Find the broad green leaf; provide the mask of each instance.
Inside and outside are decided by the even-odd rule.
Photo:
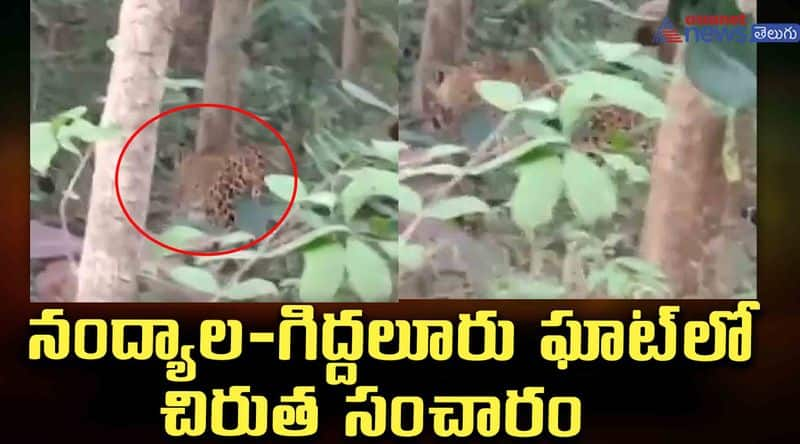
[[[398,259],[399,253],[399,243],[396,241],[379,241],[378,244],[384,251],[388,256],[394,259]]]
[[[399,188],[398,173],[372,168],[363,168],[346,173],[353,179],[342,191],[340,195],[340,199],[345,218],[349,221],[354,217],[356,213],[371,197],[378,196],[382,196],[397,199]]]
[[[595,86],[589,82],[582,79],[584,81],[575,81],[566,87],[560,98],[559,115],[562,127],[562,132],[566,137],[570,137],[575,128],[577,123],[585,109],[591,104],[591,100],[595,93]]]
[[[108,139],[119,136],[122,133],[116,128],[106,128],[94,125],[83,119],[75,119],[70,124],[61,126],[56,137],[63,148],[77,155],[81,155],[79,149],[72,143],[72,139],[76,138],[85,142],[90,143]]]
[[[298,291],[300,300],[305,303],[322,302],[330,302],[338,291],[344,278],[345,272],[345,256],[342,246],[336,242],[325,242],[309,247],[303,251],[304,265],[300,279]]]
[[[360,297],[363,301],[370,302],[386,301],[391,295],[392,289],[391,272],[385,261],[375,250],[356,238],[350,236],[347,240],[345,256],[348,281],[351,287]]]
[[[549,115],[556,112],[558,109],[558,103],[548,97],[540,97],[527,101],[523,102],[514,107],[514,110],[522,110],[538,112]]]
[[[416,270],[422,267],[425,261],[425,250],[423,246],[415,244],[411,244],[403,240],[400,240],[398,249],[399,253],[398,258],[399,264],[404,268],[408,270]]]
[[[193,227],[179,225],[170,227],[159,236],[159,240],[171,246],[182,248],[189,246],[191,241],[206,236],[206,234],[202,231]]]
[[[525,100],[520,87],[513,83],[500,81],[485,80],[479,81],[475,84],[475,88],[478,93],[485,101],[502,110],[508,112]]]
[[[621,61],[621,63],[635,70],[642,72],[652,79],[665,80],[669,79],[674,74],[676,70],[674,66],[668,65],[649,55],[643,54],[634,54]]]
[[[630,157],[621,154],[603,153],[601,155],[608,166],[616,171],[623,172],[632,183],[645,183],[649,181],[649,171],[644,167],[633,162]]]
[[[432,160],[438,158],[467,152],[467,148],[462,146],[454,145],[445,144],[441,145],[437,145],[433,146],[426,150],[426,155],[427,159]]]
[[[757,78],[755,69],[756,49],[755,43],[725,42],[713,41],[713,42],[689,43],[685,53],[685,69],[687,76],[696,87],[710,98],[730,108],[739,109],[752,106],[756,103],[757,91]],[[737,51],[728,48],[734,45],[744,48]]]
[[[384,102],[376,97],[374,94],[359,86],[347,80],[342,80],[341,85],[344,90],[355,98],[367,104],[381,109],[392,115],[398,115],[399,111],[396,106],[393,107],[388,105]]]
[[[632,295],[626,294],[630,283],[630,279],[627,273],[615,266],[608,266],[606,274],[606,280],[608,296],[615,298],[627,297]]]
[[[474,175],[481,175],[514,161],[526,155],[534,149],[553,144],[564,145],[568,145],[568,140],[560,135],[555,135],[548,137],[542,137],[530,140],[482,164],[477,165],[469,170],[469,174]]]
[[[663,119],[666,114],[666,108],[663,101],[658,97],[644,89],[641,83],[623,77],[591,71],[586,71],[569,77],[577,85],[582,85],[610,103],[639,113],[649,118]]]
[[[580,221],[587,225],[592,225],[602,219],[609,219],[617,210],[617,194],[615,185],[606,171],[597,165],[586,154],[573,150],[567,150],[564,156],[564,176],[566,195],[573,210]]]
[[[222,294],[225,298],[234,299],[248,299],[258,297],[272,297],[278,295],[278,287],[273,283],[264,279],[254,278],[236,284],[223,290]]]
[[[400,184],[398,202],[400,212],[412,214],[417,214],[422,211],[422,200],[418,193],[407,185]]]
[[[391,162],[397,165],[399,158],[399,152],[405,145],[404,143],[397,141],[392,141],[372,140],[372,149],[373,155]]]
[[[539,156],[523,163],[516,169],[519,179],[509,201],[512,219],[517,226],[526,231],[534,229],[550,221],[553,216],[553,210],[563,193],[562,161],[556,154],[547,156]]]
[[[80,119],[85,115],[88,110],[87,106],[78,106],[61,113],[55,119],[64,119],[69,120]]]
[[[30,125],[30,164],[33,169],[41,175],[45,175],[49,167],[51,160],[58,150],[58,142],[52,130],[52,125],[48,122],[37,122]]]
[[[214,294],[219,290],[217,281],[212,273],[202,268],[187,266],[177,266],[169,272],[171,278],[176,282],[188,288],[207,293]]]
[[[595,41],[595,47],[600,54],[604,61],[611,63],[616,62],[622,62],[629,57],[641,49],[641,45],[637,43],[618,43],[603,41]]]
[[[321,191],[309,195],[302,199],[303,202],[311,203],[317,205],[324,206],[328,208],[332,208],[336,205],[337,197],[335,193],[327,191]]]
[[[277,174],[273,175],[267,175],[265,178],[265,184],[270,192],[287,202],[291,200],[292,193],[294,189],[294,177],[290,175],[284,175]],[[304,184],[298,178],[296,200],[304,200],[307,196],[307,190]]]
[[[464,170],[459,166],[448,164],[435,164],[422,167],[414,168],[403,168],[399,174],[399,180],[406,180],[409,178],[422,175],[456,176],[462,174]]]
[[[445,220],[456,218],[469,214],[480,213],[485,213],[491,210],[486,203],[474,196],[460,196],[445,199],[435,202],[430,206],[424,209],[424,216],[431,218]]]

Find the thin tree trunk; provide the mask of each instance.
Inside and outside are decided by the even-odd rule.
[[[251,0],[215,0],[207,52],[207,61],[203,102],[208,103],[217,103],[238,106],[240,98],[240,76],[246,65],[246,56],[241,47],[242,40],[249,33]],[[199,123],[196,138],[196,151],[206,153],[220,153],[227,152],[235,148],[237,114],[228,110],[213,108],[202,108],[199,114]]]
[[[471,0],[429,0],[425,16],[425,26],[422,37],[420,57],[416,66],[412,95],[412,108],[415,113],[423,115],[427,109],[425,87],[434,79],[439,65],[454,65],[462,62],[466,58],[468,47],[468,31],[473,11],[473,4]]]
[[[121,6],[116,48],[109,81],[105,108],[101,121],[103,125],[118,125],[122,131],[122,137],[97,143],[95,147],[95,165],[83,254],[78,276],[78,301],[86,302],[132,301],[136,296],[140,251],[144,240],[127,221],[117,202],[114,189],[114,171],[125,139],[143,123],[158,113],[164,90],[163,83],[179,5],[173,0],[124,0]],[[120,193],[131,216],[142,226],[145,222],[149,204],[149,195],[156,150],[157,124],[153,123],[141,133],[130,146],[121,165],[119,177]]]
[[[707,297],[708,284],[715,280],[713,263],[715,254],[712,241],[721,235],[722,221],[730,188],[723,169],[722,154],[725,132],[726,118],[712,111],[703,94],[692,85],[688,78],[681,76],[674,81],[667,91],[666,102],[669,112],[658,133],[651,172],[651,189],[646,209],[641,248],[642,256],[662,267],[670,280],[676,297]],[[678,49],[677,60],[682,60],[682,48]]]
[[[177,21],[174,43],[170,57],[170,64],[171,68],[183,74],[201,74],[205,70],[208,44],[213,6],[213,0],[180,0],[180,14]]]
[[[360,4],[360,0],[346,0],[343,21],[342,50],[342,72],[345,77],[352,79],[357,77],[362,66],[363,44],[359,20]]]

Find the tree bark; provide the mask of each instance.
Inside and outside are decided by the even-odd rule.
[[[207,61],[203,102],[208,103],[215,103],[238,106],[240,98],[240,76],[246,65],[246,56],[241,47],[243,37],[249,33],[250,25],[250,0],[215,0],[207,52]],[[202,108],[199,113],[199,121],[196,139],[196,151],[203,153],[223,153],[235,149],[237,113],[223,109],[211,108]]]
[[[117,124],[121,129],[124,136],[95,144],[95,165],[83,254],[79,270],[77,300],[81,302],[101,302],[132,301],[138,292],[137,277],[139,270],[139,259],[143,238],[127,221],[117,202],[114,189],[114,171],[125,139],[147,120],[158,113],[164,92],[163,84],[178,6],[174,0],[124,0],[121,5],[117,43],[108,86],[106,103],[101,122],[104,126]],[[142,226],[146,219],[156,149],[157,127],[156,123],[148,126],[131,144],[121,165],[119,177],[120,192],[129,213]]]
[[[174,43],[170,57],[170,64],[173,69],[183,74],[201,74],[205,70],[208,44],[213,6],[213,0],[180,0],[180,15],[177,20]]]
[[[420,57],[416,65],[412,96],[412,110],[420,115],[424,115],[427,110],[426,97],[426,85],[434,79],[439,65],[454,65],[466,60],[468,48],[468,31],[473,11],[473,4],[471,0],[429,0],[425,16],[425,26],[422,37]]]
[[[680,75],[668,88],[666,99],[668,115],[658,131],[651,173],[651,188],[646,209],[642,238],[641,251],[643,257],[662,267],[669,279],[676,297],[708,297],[709,285],[715,280],[714,253],[713,241],[721,236],[723,215],[730,190],[723,168],[722,151],[725,134],[726,119],[712,110],[703,94],[692,85],[688,78]],[[682,60],[682,48],[678,48],[677,60]]]
[[[346,0],[345,5],[343,23],[342,48],[342,72],[345,77],[352,79],[358,76],[362,64],[363,44],[359,20],[360,4],[360,0]]]

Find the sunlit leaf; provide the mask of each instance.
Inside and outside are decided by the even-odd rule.
[[[490,211],[490,207],[484,202],[478,198],[473,196],[458,196],[444,199],[434,203],[430,206],[424,209],[425,216],[430,218],[446,220],[463,216],[468,214],[483,213]]]
[[[318,302],[327,302],[331,301],[343,282],[345,274],[345,259],[344,250],[338,242],[325,242],[310,246],[303,251],[304,266],[300,279],[298,290],[300,300],[307,303]]]
[[[553,216],[553,209],[561,197],[563,192],[562,161],[557,155],[549,155],[537,157],[523,163],[516,169],[519,179],[509,201],[512,219],[516,225],[525,230],[532,230],[550,221]]]
[[[602,219],[609,219],[617,211],[617,192],[614,183],[606,171],[600,167],[586,155],[574,150],[567,150],[564,156],[563,176],[565,181],[566,194],[572,208],[579,220],[584,224],[591,225]]]
[[[176,282],[188,288],[207,293],[214,294],[218,291],[218,287],[217,280],[211,272],[201,268],[189,266],[179,266],[169,271],[170,277]]]
[[[523,102],[524,98],[520,87],[513,83],[500,81],[484,80],[476,83],[475,88],[478,93],[485,101],[498,108],[504,111],[511,111],[516,106]]]
[[[372,302],[387,300],[392,291],[391,272],[386,262],[375,250],[356,238],[352,237],[347,239],[345,258],[349,285],[353,288],[363,301]]]

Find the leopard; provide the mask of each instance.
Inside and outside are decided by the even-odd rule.
[[[538,90],[542,96],[559,101],[566,87],[566,83],[551,80],[542,63],[537,58],[521,59],[507,59],[494,54],[487,54],[468,64],[437,72],[433,83],[427,86],[428,96],[427,110],[434,129],[455,133],[460,116],[485,104],[474,88],[476,83],[483,80],[505,81],[517,84],[524,93],[528,94]],[[643,150],[652,145],[654,135],[652,131],[647,131],[646,120],[641,114],[620,106],[607,104],[589,108],[581,122],[572,134],[572,145],[592,155],[609,150],[623,142],[633,147]],[[637,131],[644,127],[646,131]]]
[[[191,222],[205,222],[215,227],[230,231],[236,224],[237,218],[235,203],[237,199],[247,196],[255,200],[262,196],[265,188],[266,160],[263,151],[253,145],[246,145],[242,148],[229,153],[191,153],[180,160],[178,169],[177,210],[179,214],[185,214]]]

